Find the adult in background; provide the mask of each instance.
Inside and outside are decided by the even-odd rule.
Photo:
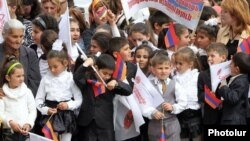
[[[223,43],[227,46],[228,52],[228,59],[231,59],[231,55],[232,56],[237,52],[237,48],[242,41],[243,39],[247,38],[250,34],[250,19],[249,6],[246,0],[224,0],[221,4],[222,10],[221,15],[221,19],[226,25],[222,28],[219,31],[217,37],[217,42],[219,42]]]
[[[8,55],[14,55],[23,66],[25,74],[24,78],[25,80],[24,81],[28,87],[32,90],[34,97],[36,93],[40,82],[41,77],[39,71],[38,59],[34,51],[31,49],[23,46],[22,43],[24,35],[25,26],[19,21],[15,19],[8,20],[10,21],[5,22],[2,32],[3,39],[4,39],[3,43],[0,44],[0,66],[2,66],[4,61]]]

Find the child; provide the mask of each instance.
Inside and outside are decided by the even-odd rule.
[[[110,34],[103,32],[99,32],[95,34],[94,34],[91,40],[90,47],[88,51],[89,54],[94,55],[98,52],[105,53],[108,51],[109,47],[109,40],[112,38]]]
[[[74,75],[74,79],[76,83],[81,90],[85,102],[82,104],[78,118],[78,122],[79,130],[78,138],[85,141],[99,140],[102,141],[115,141],[114,136],[113,113],[113,99],[116,94],[127,95],[131,95],[132,91],[131,87],[127,84],[126,84],[119,80],[111,79],[112,75],[115,68],[115,62],[111,55],[103,54],[97,58],[94,65],[94,60],[92,58],[88,58],[77,70]],[[97,76],[96,72],[94,72],[90,66],[94,66],[95,67],[101,78]],[[102,79],[107,83],[107,87],[105,88],[101,80]],[[97,93],[94,89],[98,89],[101,90]]]
[[[27,137],[28,133],[33,127],[36,116],[35,100],[31,91],[24,82],[24,69],[22,64],[16,60],[17,59],[14,56],[8,57],[4,64],[3,68],[1,70],[1,81],[0,86],[4,92],[5,96],[0,99],[0,114],[3,121],[3,135],[4,141],[25,141]]]
[[[197,91],[197,85],[198,77],[199,73],[195,66],[197,66],[197,58],[193,51],[189,48],[185,47],[184,48],[180,48],[175,54],[175,58],[176,68],[177,73],[174,79],[176,83],[175,89],[176,97],[187,97],[187,104],[184,111],[177,115],[180,122],[181,128],[181,139],[186,139],[184,140],[190,139],[197,140],[197,141],[201,139],[201,125],[200,121],[201,119],[201,115],[200,106],[198,102]],[[176,114],[175,107],[166,105],[168,106],[165,107],[171,111],[171,112]]]
[[[204,125],[214,125],[219,124],[219,112],[218,108],[214,109],[208,105],[205,101],[205,95],[204,88],[205,84],[211,91],[211,82],[210,69],[208,69],[206,70],[201,72],[198,77],[198,93],[199,103],[201,104],[202,110],[202,121]],[[228,54],[228,52],[225,45],[221,43],[211,43],[207,48],[206,50],[208,59],[208,63],[209,65],[213,65],[221,63],[226,61]]]
[[[79,55],[79,53],[76,45],[78,42],[80,38],[80,31],[79,22],[75,19],[71,18],[70,21],[70,25],[71,41],[72,45],[70,53],[69,52],[71,59],[72,59],[71,64],[75,64],[75,62],[77,58]]]
[[[231,77],[227,83],[225,83],[221,82],[221,83],[218,90],[218,95],[222,97],[223,98],[222,109],[222,113],[221,117],[220,124],[225,125],[246,125],[246,119],[247,117],[246,112],[247,114],[246,102],[248,102],[248,96],[249,86],[248,75],[250,71],[250,57],[248,54],[244,53],[238,53],[233,56],[232,61],[230,65],[231,73]]]
[[[218,31],[219,27],[218,28],[217,23],[212,23],[211,20],[210,21],[206,21],[205,23],[198,27],[196,35],[196,44],[199,49],[198,50],[198,57],[200,61],[201,65],[201,70],[205,70],[209,69],[209,66],[207,60],[207,56],[206,49],[208,46],[210,44],[216,41]]]
[[[143,45],[138,46],[135,51],[135,62],[139,64],[139,66],[146,76],[148,76],[150,74],[149,65],[149,61],[152,56],[153,52],[151,48],[146,44],[141,44]]]
[[[74,132],[76,128],[76,118],[73,110],[77,109],[82,104],[82,98],[81,93],[79,89],[75,84],[73,80],[73,76],[71,72],[66,72],[69,64],[68,55],[66,49],[62,46],[62,42],[56,44],[48,54],[47,57],[49,68],[50,71],[42,78],[37,94],[36,99],[36,108],[40,111],[42,115],[40,123],[45,124],[52,115],[51,121],[54,131],[61,135],[61,141],[67,141],[71,140],[72,132]]]
[[[160,91],[165,102],[163,103],[155,109],[156,108],[145,108],[144,110],[149,111],[144,113],[144,115],[148,117],[150,120],[148,129],[149,141],[155,141],[160,139],[162,125],[164,129],[165,127],[165,139],[169,141],[180,141],[180,134],[181,130],[179,122],[175,114],[170,113],[166,106],[167,105],[171,105],[176,108],[174,108],[176,112],[181,111],[185,109],[186,103],[185,97],[178,97],[180,98],[175,97],[175,83],[173,80],[169,79],[169,74],[170,76],[172,66],[171,65],[170,59],[168,57],[166,52],[160,52],[156,51],[158,52],[152,57],[150,61],[152,74],[149,77],[150,80],[156,88]],[[154,110],[149,110],[149,109],[153,109]]]

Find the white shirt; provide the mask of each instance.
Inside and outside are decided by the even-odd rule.
[[[14,121],[18,123],[22,128],[24,124],[28,124],[32,126],[30,127],[33,127],[35,119],[36,119],[37,112],[36,110],[34,97],[31,91],[26,85],[27,84],[23,83],[18,87],[13,89],[8,87],[8,84],[4,84],[3,86],[3,90],[5,94],[5,96],[1,99],[0,100],[0,115],[3,120],[4,128],[10,128],[9,121],[13,120]]]
[[[46,74],[49,70],[48,61],[41,58],[40,60],[39,58],[39,66],[41,77],[45,76]]]
[[[40,112],[44,115],[47,115],[48,109],[49,107],[46,106],[42,107],[40,106],[44,104],[45,100],[55,101],[59,102],[63,101],[67,101],[68,106],[69,110],[73,110],[78,108],[81,105],[82,101],[82,96],[81,92],[74,82],[72,73],[65,70],[60,74],[58,76],[54,76],[50,71],[43,77],[40,83],[36,97],[36,106]],[[74,97],[74,100],[70,99]]]
[[[75,62],[77,58],[79,55],[79,53],[76,45],[72,45],[71,52],[71,57],[74,62]]]
[[[197,69],[192,69],[194,70],[188,69],[187,71],[182,74],[177,73],[177,74],[174,78],[176,82],[175,90],[176,96],[177,98],[186,97],[187,99],[187,105],[185,109],[191,109],[196,110],[200,108],[200,106],[198,102],[198,89],[197,85],[198,81],[198,77],[199,73]]]

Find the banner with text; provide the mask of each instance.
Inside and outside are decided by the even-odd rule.
[[[8,21],[10,18],[8,9],[7,2],[6,0],[0,0],[0,34],[1,32],[0,37],[0,43],[4,42],[3,41],[2,32],[5,21]]]
[[[200,18],[200,15],[202,11],[203,7],[203,0],[121,0],[126,18],[128,19],[133,15],[139,11],[137,10],[147,7],[151,7],[159,10],[163,12],[173,19],[177,22],[186,26],[190,29],[194,30],[196,27]]]

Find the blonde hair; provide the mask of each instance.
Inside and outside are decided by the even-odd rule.
[[[250,29],[247,29],[247,26],[250,25],[250,18],[249,5],[247,1],[245,0],[224,0],[221,5],[222,8],[230,13],[230,15],[234,17],[235,18],[237,23],[237,27],[236,32],[239,33],[243,30],[245,29],[249,31],[250,33]]]
[[[41,3],[42,5],[47,2],[51,2],[52,4],[56,5],[57,9],[57,14],[60,14],[61,6],[60,1],[58,0],[41,0]]]
[[[190,64],[192,64],[192,69],[195,68],[199,70],[200,70],[200,64],[196,55],[193,50],[188,47],[183,47],[181,48],[174,54],[175,60],[180,60],[186,62]]]

